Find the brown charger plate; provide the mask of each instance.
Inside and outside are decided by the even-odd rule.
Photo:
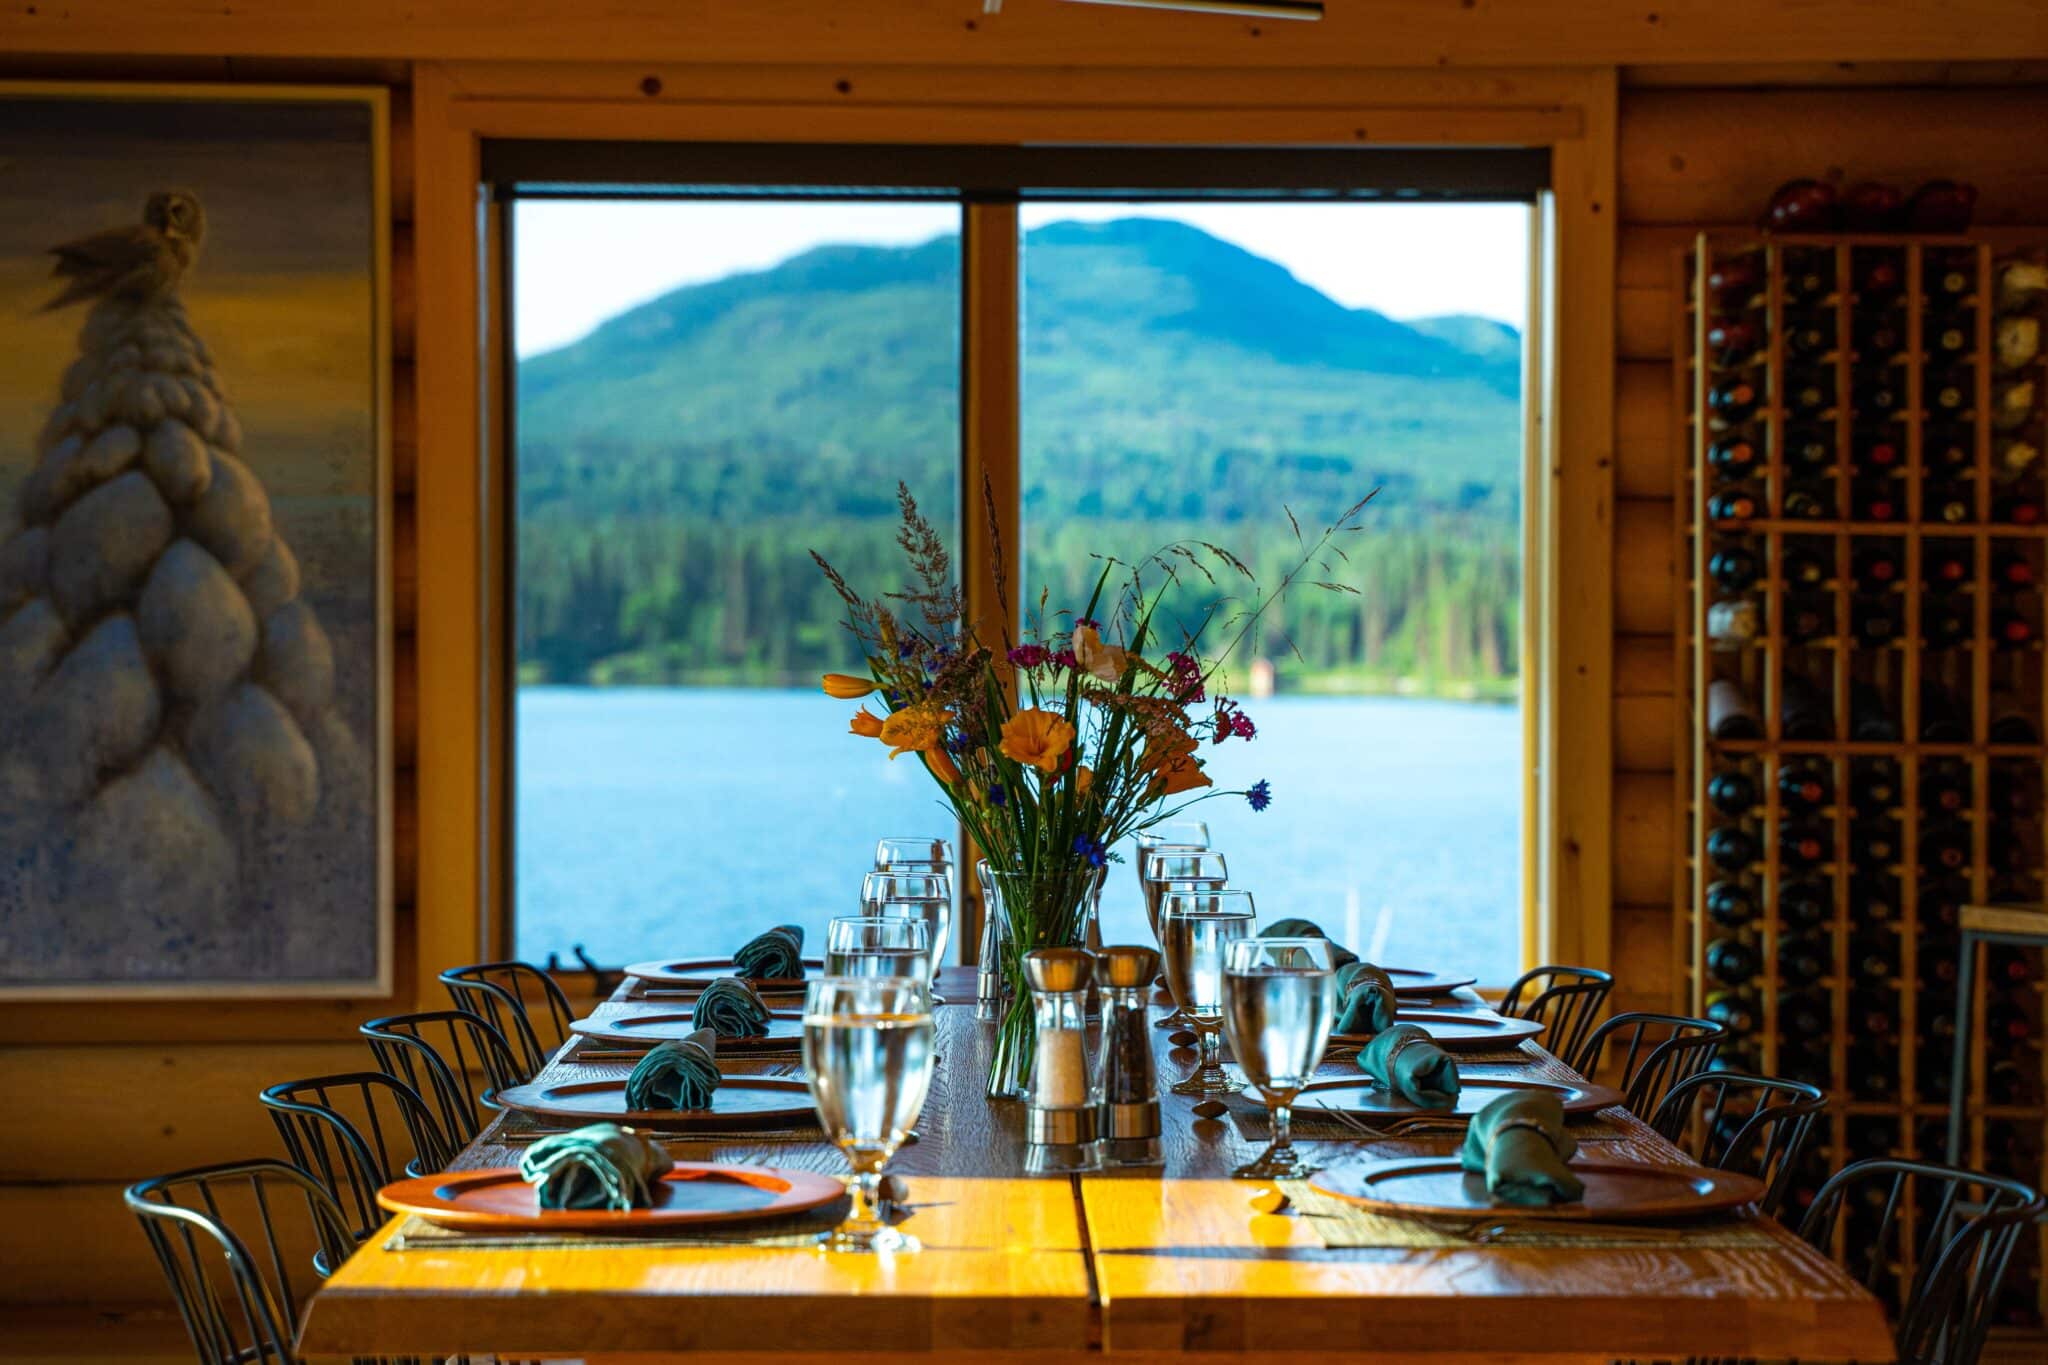
[[[684,1039],[697,1030],[693,1020],[694,1010],[651,1003],[636,1010],[621,1010],[601,1018],[583,1018],[572,1021],[571,1032],[599,1042],[651,1048],[661,1042]],[[801,1041],[802,1010],[772,1010],[766,1034],[747,1038],[719,1037],[718,1046],[720,1053],[787,1049],[796,1047]]]
[[[737,976],[741,974],[730,956],[642,962],[627,966],[623,971],[627,976],[638,978],[651,986],[701,988],[720,977]],[[808,978],[772,978],[751,980],[758,990],[800,991],[805,987]],[[823,958],[803,958],[803,964],[807,971],[823,972]]]
[[[1303,1088],[1294,1106],[1296,1113],[1312,1112],[1318,1108],[1368,1116],[1399,1118],[1429,1115],[1446,1119],[1468,1119],[1505,1092],[1547,1092],[1557,1096],[1566,1114],[1588,1114],[1626,1102],[1622,1092],[1589,1082],[1554,1082],[1507,1077],[1461,1076],[1459,1093],[1452,1106],[1422,1106],[1383,1088],[1367,1076],[1312,1081]]]
[[[1692,1166],[1667,1166],[1611,1161],[1571,1161],[1571,1169],[1585,1185],[1584,1199],[1570,1204],[1526,1205],[1498,1202],[1486,1191],[1484,1174],[1464,1172],[1456,1155],[1366,1164],[1326,1170],[1311,1178],[1314,1189],[1375,1212],[1414,1217],[1464,1217],[1494,1215],[1513,1220],[1596,1220],[1610,1222],[1681,1219],[1728,1211],[1752,1203],[1764,1193],[1764,1183],[1750,1175]]]
[[[794,1169],[679,1162],[655,1186],[653,1207],[633,1210],[540,1210],[535,1188],[524,1181],[516,1168],[504,1167],[424,1176],[395,1182],[378,1191],[378,1203],[389,1212],[414,1215],[437,1226],[467,1231],[636,1233],[782,1217],[829,1204],[843,1196],[843,1183],[834,1177]]]
[[[1476,976],[1461,975],[1395,967],[1383,968],[1392,980],[1396,996],[1412,996],[1445,994],[1456,989],[1475,984]]]
[[[711,1109],[632,1111],[625,1106],[625,1078],[617,1078],[524,1085],[497,1092],[495,1098],[502,1108],[548,1118],[588,1123],[602,1121],[667,1130],[792,1127],[816,1122],[816,1111],[806,1082],[802,1079],[750,1076],[723,1076],[714,1094]]]
[[[1483,1051],[1509,1047],[1542,1034],[1545,1025],[1539,1021],[1502,1016],[1491,1013],[1466,1013],[1403,1009],[1397,1011],[1396,1022],[1417,1024],[1427,1030],[1439,1047],[1448,1052]],[[1372,1034],[1332,1034],[1331,1044],[1360,1047],[1371,1041]]]

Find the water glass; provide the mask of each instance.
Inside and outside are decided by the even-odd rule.
[[[1170,847],[1186,851],[1201,851],[1211,848],[1209,828],[1205,822],[1197,820],[1178,820],[1158,823],[1132,836],[1136,852],[1135,863],[1143,891],[1144,870],[1146,854],[1155,848]],[[1150,900],[1147,913],[1151,912]]]
[[[1273,1138],[1265,1153],[1233,1173],[1240,1178],[1277,1179],[1305,1177],[1319,1168],[1306,1162],[1291,1145],[1291,1105],[1321,1060],[1336,1015],[1338,998],[1333,947],[1327,939],[1308,937],[1248,938],[1228,944],[1224,962],[1223,998],[1225,1030],[1237,1063],[1260,1093],[1270,1114]]]
[[[825,976],[859,978],[908,977],[924,982],[928,998],[932,968],[928,929],[922,917],[861,915],[835,918],[828,923],[824,965]]]
[[[935,978],[937,968],[943,964],[950,936],[953,902],[953,889],[950,874],[892,869],[869,872],[863,879],[861,902],[864,914],[896,913],[887,907],[903,907],[901,913],[916,913],[927,925]]]
[[[1231,944],[1254,936],[1257,916],[1250,893],[1242,890],[1201,890],[1173,888],[1163,896],[1160,917],[1162,957],[1170,991],[1199,1037],[1200,1063],[1195,1073],[1171,1087],[1178,1094],[1211,1095],[1235,1093],[1241,1086],[1229,1078],[1219,1060],[1224,1018],[1223,987],[1225,952]]]
[[[950,841],[934,836],[886,837],[878,841],[874,862],[876,871],[897,870],[911,872],[921,871],[951,877],[954,867],[954,856]]]
[[[808,986],[803,1019],[802,1052],[807,1081],[824,1132],[841,1148],[852,1170],[850,1214],[825,1245],[834,1251],[914,1251],[917,1241],[883,1222],[876,1199],[883,1170],[916,1121],[927,1094],[933,1062],[933,1023],[928,984],[922,975],[854,979],[830,977],[814,981]]]
[[[1139,850],[1140,874],[1148,920],[1158,942],[1160,933],[1159,910],[1162,896],[1170,889],[1219,890],[1227,885],[1227,862],[1222,853],[1201,846],[1179,843],[1159,843]],[[1158,1023],[1160,1027],[1179,1029],[1192,1026],[1192,1021],[1184,1010],[1177,1008]],[[1205,834],[1207,826],[1194,822]]]

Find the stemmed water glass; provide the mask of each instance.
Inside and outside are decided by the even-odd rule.
[[[928,999],[932,968],[928,928],[923,918],[906,915],[863,915],[834,918],[828,923],[823,973],[830,977],[865,978],[908,977],[924,982]]]
[[[1149,922],[1157,941],[1162,943],[1159,913],[1162,897],[1170,890],[1220,890],[1227,885],[1227,862],[1220,852],[1177,843],[1156,845],[1139,851],[1141,883]],[[1178,1008],[1160,1021],[1159,1027],[1190,1027],[1191,1021],[1184,1008]]]
[[[1299,1178],[1320,1169],[1304,1160],[1291,1145],[1291,1105],[1322,1059],[1336,1014],[1337,992],[1333,947],[1326,939],[1306,937],[1247,938],[1228,944],[1224,960],[1223,997],[1225,1030],[1237,1063],[1262,1096],[1269,1112],[1273,1136],[1269,1146],[1258,1158],[1234,1171],[1237,1177],[1266,1179]]]
[[[950,874],[907,870],[897,866],[868,873],[863,878],[861,901],[863,912],[869,915],[908,914],[923,920],[927,925],[935,981],[937,969],[944,963],[952,919],[953,890]]]
[[[1220,1062],[1223,1003],[1224,958],[1228,945],[1253,936],[1257,917],[1250,892],[1239,890],[1208,890],[1169,888],[1162,899],[1159,924],[1162,955],[1170,990],[1199,1037],[1200,1063],[1195,1073],[1171,1087],[1174,1093],[1201,1095],[1232,1094],[1241,1087],[1228,1077]]]
[[[917,1120],[928,1089],[933,1061],[933,1023],[928,984],[921,975],[859,978],[826,977],[808,986],[803,1019],[802,1053],[808,1086],[825,1133],[842,1149],[852,1170],[850,1214],[825,1244],[829,1249],[851,1251],[916,1250],[917,1241],[881,1220],[877,1197],[882,1171]]]
[[[954,868],[954,856],[950,841],[932,836],[886,837],[878,841],[874,861],[875,871],[924,872],[951,878]]]
[[[1209,829],[1205,822],[1196,820],[1163,821],[1133,835],[1136,853],[1134,863],[1141,882],[1141,893],[1145,893],[1148,917],[1156,922],[1156,907],[1145,885],[1145,866],[1147,854],[1155,849],[1170,848],[1182,851],[1204,851],[1211,847]]]

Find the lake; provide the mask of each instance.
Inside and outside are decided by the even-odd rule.
[[[607,967],[656,956],[722,953],[774,923],[801,923],[815,952],[829,917],[857,911],[858,887],[878,837],[953,831],[923,767],[845,732],[854,705],[808,691],[525,687],[516,696],[516,953],[535,961],[578,945]],[[1458,969],[1502,985],[1521,969],[1520,817],[1523,764],[1520,712],[1512,706],[1407,699],[1284,697],[1247,703],[1259,737],[1202,749],[1220,789],[1271,781],[1273,805],[1255,814],[1239,796],[1220,796],[1195,808],[1230,863],[1232,884],[1252,890],[1262,919],[1307,916],[1354,950],[1385,964]],[[1106,941],[1149,941],[1128,847],[1109,873],[1102,909]]]

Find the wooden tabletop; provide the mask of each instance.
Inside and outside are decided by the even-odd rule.
[[[372,1239],[314,1295],[300,1343],[306,1356],[480,1352],[677,1359],[725,1350],[782,1356],[1030,1353],[1034,1362],[1115,1354],[1314,1352],[1347,1357],[1507,1360],[1715,1354],[1889,1359],[1890,1343],[1879,1307],[1832,1264],[1771,1224],[1776,1245],[1735,1249],[1500,1247],[1326,1249],[1305,1219],[1252,1207],[1267,1185],[1228,1178],[1263,1145],[1257,1119],[1198,1120],[1188,1098],[1166,1096],[1166,1167],[1037,1180],[1023,1175],[1022,1107],[982,1097],[992,1031],[964,1006],[939,1010],[939,1066],[913,1142],[888,1167],[906,1180],[917,1253],[884,1258],[802,1247],[665,1245],[383,1250],[397,1223]],[[844,1161],[830,1145],[733,1139],[668,1143],[678,1160],[733,1159],[843,1173]],[[1601,1156],[1683,1164],[1683,1154],[1615,1109]],[[526,1119],[505,1114],[460,1157],[458,1169],[517,1164]],[[1331,1162],[1443,1152],[1453,1144],[1444,1137],[1377,1143],[1310,1141],[1302,1144]],[[625,1062],[578,1063],[573,1041],[540,1079],[625,1073]],[[1170,1082],[1194,1062],[1156,1029],[1161,1075]],[[1523,1074],[1569,1075],[1563,1066],[1534,1048]],[[729,1068],[773,1072],[791,1063],[765,1058]],[[971,998],[971,981],[951,981],[952,999]],[[1466,1062],[1468,1075],[1504,1069]]]

